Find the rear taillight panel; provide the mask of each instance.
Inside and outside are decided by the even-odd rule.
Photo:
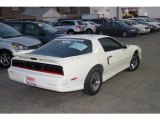
[[[76,26],[77,29],[81,29],[81,26]]]
[[[34,62],[30,61],[26,61],[14,59],[12,61],[12,66],[15,67],[26,69],[40,72],[48,73],[53,74],[60,75],[64,76],[64,74],[62,66],[54,65],[43,63]]]

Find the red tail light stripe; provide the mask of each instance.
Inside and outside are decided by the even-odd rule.
[[[64,74],[55,72],[51,72],[42,70],[37,70],[29,68],[22,67],[20,66],[15,66],[15,65],[12,67],[16,67],[24,69],[31,70],[39,72],[43,72],[46,73],[59,75],[64,76]]]

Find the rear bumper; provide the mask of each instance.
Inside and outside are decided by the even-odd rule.
[[[54,75],[43,73],[36,72],[29,70],[19,68],[15,67],[10,67],[8,70],[9,78],[14,81],[28,85],[27,82],[27,77],[34,78],[35,82],[35,85],[32,86],[37,87],[49,90],[60,92],[67,92],[83,89],[81,84],[81,86],[79,85],[75,85],[74,83],[70,83],[72,82],[70,79],[66,78],[63,76],[58,75]]]

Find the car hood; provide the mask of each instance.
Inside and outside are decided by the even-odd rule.
[[[156,25],[160,24],[160,23],[154,22],[148,22],[151,24],[155,24],[153,25],[158,24]]]
[[[32,37],[26,36],[19,36],[19,37],[5,38],[4,39],[9,42],[13,43],[17,43],[27,46],[31,46],[39,44],[41,44],[41,42],[39,40]]]

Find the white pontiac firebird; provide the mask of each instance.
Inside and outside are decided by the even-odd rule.
[[[95,95],[99,90],[103,82],[107,80],[116,74],[126,69],[133,71],[137,69],[139,65],[141,57],[141,52],[142,52],[141,48],[135,45],[123,45],[113,38],[109,36],[99,35],[70,35],[66,36],[59,37],[45,45],[34,51],[28,54],[16,56],[13,58],[11,67],[8,69],[9,77],[12,80],[25,84],[37,87],[55,91],[60,92],[66,92],[78,90],[83,90],[84,93],[90,95]]]

